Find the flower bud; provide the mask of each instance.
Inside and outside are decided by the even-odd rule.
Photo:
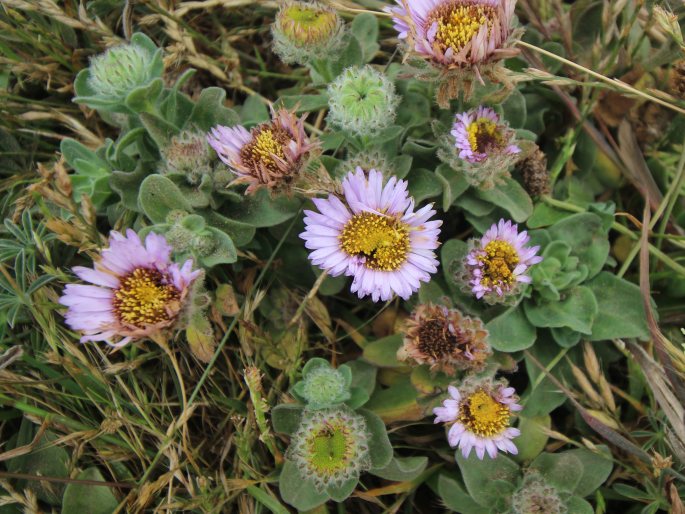
[[[566,514],[568,510],[560,498],[555,488],[547,484],[541,476],[535,472],[531,472],[525,477],[521,487],[512,497],[512,511],[516,514]]]
[[[400,98],[396,95],[394,84],[383,74],[369,65],[362,67],[349,67],[328,87],[329,98],[329,108],[328,121],[346,131],[359,136],[371,136],[376,134],[393,123]]]
[[[190,184],[195,184],[199,183],[203,175],[211,172],[212,168],[212,161],[215,157],[207,141],[206,136],[202,133],[190,131],[184,131],[180,134],[172,137],[169,145],[161,150],[163,159],[162,168],[162,172],[167,173],[175,173],[185,175]]]
[[[104,53],[92,58],[89,70],[88,84],[98,95],[116,98],[122,100],[135,88],[148,84],[154,77],[151,72],[153,56],[146,48],[133,44],[127,44],[110,48]]]
[[[333,55],[341,46],[343,41],[344,29],[343,23],[340,17],[334,10],[316,2],[308,3],[295,1],[287,3],[281,7],[272,26],[272,32],[274,40],[274,50],[285,63],[307,64],[315,60],[324,59]]]

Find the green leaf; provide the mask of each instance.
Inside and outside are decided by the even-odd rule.
[[[370,397],[374,390],[376,385],[377,368],[374,366],[359,359],[354,361],[349,361],[345,364],[352,370],[352,384],[353,388],[358,388],[364,390]]]
[[[192,208],[185,197],[177,186],[167,177],[158,174],[154,174],[147,177],[142,183],[140,187],[139,202],[140,207],[147,217],[155,223],[164,223],[167,219],[169,213],[176,210],[191,212]]]
[[[491,508],[499,503],[504,496],[510,496],[521,474],[518,465],[505,455],[498,455],[497,459],[492,459],[487,456],[481,461],[472,450],[468,458],[464,458],[460,451],[456,451],[456,460],[462,474],[468,493],[480,505]]]
[[[386,428],[384,422],[375,414],[371,411],[366,409],[361,409],[357,412],[366,420],[367,429],[371,436],[369,440],[369,454],[371,461],[372,469],[381,469],[387,467],[393,456],[393,449],[388,437]]]
[[[538,304],[528,301],[524,303],[526,316],[531,323],[538,327],[567,327],[584,334],[591,334],[593,325],[599,309],[597,301],[593,292],[589,287],[579,286],[565,291],[561,301],[557,302],[542,301]]]
[[[574,455],[568,452],[554,454],[548,453],[542,453],[531,463],[530,468],[539,471],[545,481],[557,488],[558,490],[572,493],[579,484],[584,472],[584,467],[582,462]]]
[[[411,382],[419,393],[423,395],[429,395],[438,392],[435,390],[446,390],[448,385],[454,381],[454,377],[440,372],[436,373],[431,371],[428,365],[421,365],[413,368],[410,377]]]
[[[613,462],[608,447],[599,444],[598,448],[604,455],[582,448],[575,449],[564,452],[574,456],[582,462],[583,466],[583,474],[573,493],[581,497],[585,497],[591,494],[601,486],[607,480],[613,469]]]
[[[321,492],[317,491],[313,481],[302,476],[297,467],[292,461],[286,459],[279,478],[279,488],[282,499],[290,505],[301,511],[310,510],[322,504],[329,499],[329,495],[325,492]]]
[[[358,477],[352,477],[340,485],[329,485],[326,489],[327,494],[336,502],[341,502],[350,496],[356,487],[358,483],[359,479]]]
[[[111,488],[103,486],[85,485],[77,483],[71,483],[66,486],[63,498],[61,514],[81,514],[87,512],[90,514],[110,514],[115,511],[119,503],[112,491]],[[90,467],[80,473],[75,479],[80,480],[103,481],[105,480],[97,467]]]
[[[609,340],[619,338],[638,338],[644,340],[649,340],[649,330],[646,320],[642,298],[639,287],[609,272],[601,272],[592,280],[586,283],[587,287],[593,292],[597,300],[599,310],[594,323],[590,340]]]
[[[506,178],[503,184],[498,185],[491,189],[485,191],[476,189],[475,192],[477,197],[493,204],[507,211],[511,216],[513,220],[519,223],[526,221],[531,215],[533,211],[533,205],[532,201],[527,193],[520,184],[511,178]]]
[[[151,112],[163,89],[164,84],[162,78],[156,78],[149,83],[143,86],[138,87],[133,90],[126,96],[125,105],[133,112],[138,113]]]
[[[569,216],[568,212],[556,209],[544,203],[538,203],[534,208],[533,213],[527,221],[528,228],[532,229],[550,226],[559,221]]]
[[[442,163],[444,164],[439,165],[435,172],[438,178],[443,183],[443,195],[442,210],[447,211],[458,197],[460,196],[468,189],[469,185],[466,180],[464,174],[455,172],[448,164]]]
[[[566,505],[569,513],[576,514],[594,514],[595,510],[593,509],[592,505],[585,500],[576,496],[572,496],[567,500]]]
[[[522,128],[525,124],[527,115],[526,102],[524,97],[518,89],[514,89],[502,105],[503,117],[509,124],[513,128]]]
[[[240,117],[242,124],[248,128],[269,121],[270,117],[268,109],[266,105],[258,95],[252,95],[247,97],[240,111]]]
[[[178,134],[179,129],[167,121],[156,115],[146,112],[142,112],[138,115],[141,122],[142,122],[148,133],[158,148],[164,148],[168,146],[172,137]]]
[[[383,468],[374,470],[373,474],[384,479],[399,482],[412,480],[421,474],[425,469],[428,462],[428,458],[424,456],[418,456],[414,457],[393,457],[391,461]]]
[[[434,172],[422,168],[411,170],[407,177],[408,183],[409,194],[414,198],[416,204],[422,203],[425,199],[437,196],[442,192],[442,184],[436,180]]]
[[[36,476],[47,476],[61,478],[68,478],[69,474],[68,466],[69,455],[65,449],[53,444],[58,437],[52,431],[45,431],[37,445],[30,453],[13,458],[6,461],[7,471],[14,473],[21,473]],[[35,493],[40,500],[54,506],[61,504],[65,486],[59,483],[36,481],[28,481],[25,487]],[[39,429],[25,418],[23,419],[14,445],[10,444],[9,449],[16,448],[30,444]]]
[[[350,27],[350,31],[359,43],[362,53],[363,62],[370,62],[380,48],[378,41],[379,28],[377,18],[373,14],[367,13],[361,13],[355,17]]]
[[[548,439],[548,436],[545,431],[550,429],[551,425],[551,419],[549,415],[543,415],[532,417],[520,417],[518,427],[521,432],[520,436],[516,438],[515,443],[518,450],[518,454],[512,457],[515,461],[520,462],[531,461],[543,451]]]
[[[381,417],[387,423],[391,423],[397,421],[413,421],[422,419],[424,416],[424,408],[417,403],[417,392],[407,377],[402,379],[388,388],[384,389],[377,389],[372,396],[369,401],[365,404],[365,408],[371,410]]]
[[[440,473],[437,484],[437,493],[448,508],[461,514],[488,514],[491,512],[489,508],[480,505],[473,500],[463,488],[456,478],[453,478],[446,473]]]
[[[566,396],[547,377],[541,378],[542,372],[527,355],[525,361],[526,370],[529,378],[530,386],[525,392],[524,397],[525,408],[522,412],[523,416],[530,417],[548,414],[566,401]],[[542,332],[538,343],[528,350],[545,368],[553,361],[558,361],[561,355],[568,351],[565,349],[561,349]],[[552,370],[555,376],[563,380],[566,377],[572,376],[568,362],[563,358]]]
[[[553,240],[565,241],[573,250],[573,254],[579,257],[582,263],[589,267],[589,277],[593,277],[601,270],[605,263],[609,253],[610,246],[607,235],[607,230],[599,216],[592,213],[579,213],[565,218],[551,226],[548,230]]]
[[[217,125],[229,126],[234,126],[238,124],[240,119],[236,112],[224,105],[226,95],[226,91],[222,88],[216,87],[209,87],[202,90],[190,117],[190,122],[194,124],[201,130],[208,131],[213,127]]]
[[[271,416],[272,424],[275,432],[291,435],[299,428],[302,414],[304,407],[300,405],[292,404],[279,404],[272,409]]]
[[[265,189],[261,189],[254,194],[246,197],[239,203],[234,203],[226,207],[222,212],[225,217],[256,228],[269,227],[277,225],[282,223],[293,217],[297,212],[300,205],[300,201],[294,198],[289,198],[282,196],[275,198],[271,198]]]
[[[300,95],[284,96],[279,99],[280,103],[286,108],[290,110],[294,110],[295,113],[299,114],[328,108],[329,96],[325,93],[314,95]]]
[[[496,350],[510,353],[523,350],[532,346],[535,342],[537,336],[537,332],[534,326],[529,322],[520,306],[516,306],[510,308],[500,315],[491,320],[485,325],[489,333],[489,341],[492,347]]]
[[[363,358],[370,363],[380,367],[404,367],[405,365],[397,360],[397,352],[403,343],[401,334],[393,334],[370,343],[363,349]]]
[[[328,60],[328,67],[331,77],[336,77],[342,73],[347,68],[354,66],[360,66],[365,63],[362,49],[360,44],[356,37],[351,37],[348,44],[340,54],[338,60]]]
[[[211,252],[205,254],[197,252],[197,256],[203,266],[209,268],[222,264],[231,264],[237,261],[237,250],[231,238],[224,232],[213,227],[208,227],[204,232],[203,237],[211,238],[214,244]]]

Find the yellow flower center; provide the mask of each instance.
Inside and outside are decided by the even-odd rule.
[[[461,51],[473,38],[484,24],[490,30],[496,17],[496,10],[493,6],[475,4],[465,5],[459,0],[438,6],[429,16],[428,21],[429,27],[434,21],[438,24],[435,42],[443,53],[451,48],[455,52]]]
[[[478,260],[483,263],[483,275],[481,279],[481,283],[486,286],[507,285],[511,285],[515,279],[513,272],[520,260],[519,256],[516,250],[510,243],[499,240],[488,242],[484,249],[485,255],[478,256]]]
[[[272,155],[282,158],[284,156],[283,145],[276,138],[273,130],[269,128],[265,128],[256,134],[251,144],[251,152],[254,160],[258,160],[267,165],[272,164],[275,162]]]
[[[115,312],[121,322],[142,328],[148,325],[170,320],[168,307],[174,302],[178,301],[180,294],[176,287],[166,282],[166,278],[159,270],[144,268],[137,268],[121,280],[120,286],[114,293],[113,303]]]
[[[472,151],[476,153],[486,153],[490,150],[500,148],[504,146],[503,138],[498,126],[494,121],[487,118],[479,118],[467,127],[468,138]]]
[[[397,270],[405,262],[410,245],[409,238],[409,231],[407,225],[392,217],[366,212],[354,216],[346,224],[339,238],[341,247],[348,255],[366,257],[365,263],[368,268],[376,270],[389,271]]]
[[[493,437],[503,432],[509,425],[511,412],[509,407],[505,404],[499,402],[483,389],[480,388],[463,400],[460,406],[458,421],[462,424],[471,432],[481,437]]]
[[[326,423],[311,435],[307,445],[311,467],[321,475],[329,476],[337,471],[346,469],[355,453],[356,444],[352,436],[350,428],[344,425],[339,421],[336,423],[335,421]]]
[[[303,44],[323,42],[331,36],[337,24],[336,14],[331,11],[294,5],[283,10],[279,15],[279,22],[284,33],[295,42]]]

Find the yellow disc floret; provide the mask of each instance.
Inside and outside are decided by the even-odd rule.
[[[429,17],[429,26],[437,22],[437,31],[435,35],[435,43],[443,53],[450,49],[456,52],[461,51],[477,34],[482,26],[486,26],[489,31],[496,16],[496,10],[492,6],[475,4],[464,5],[462,1],[454,1],[442,5],[432,12]]]
[[[283,146],[271,128],[264,128],[255,134],[253,141],[250,144],[250,149],[253,160],[262,162],[263,164],[268,165],[274,164],[273,154],[274,155],[281,158],[284,156]]]
[[[468,138],[471,148],[474,153],[487,153],[489,150],[503,147],[504,143],[501,130],[493,120],[486,118],[479,118],[467,127]]]
[[[513,272],[520,260],[518,253],[514,247],[508,242],[499,240],[495,240],[488,243],[483,250],[485,253],[478,256],[478,260],[483,263],[483,275],[480,282],[485,286],[495,286],[510,285],[514,283],[515,279]]]
[[[509,425],[511,412],[509,407],[492,397],[492,395],[482,388],[480,388],[468,396],[461,402],[457,421],[462,424],[471,432],[481,437],[492,437],[502,433]]]
[[[407,225],[392,217],[365,212],[354,216],[346,223],[339,238],[342,250],[352,256],[362,256],[366,258],[365,265],[370,269],[386,271],[394,271],[400,268],[405,261],[410,247],[409,232]]]
[[[166,277],[156,269],[138,268],[120,280],[120,286],[114,293],[113,305],[116,314],[121,322],[142,328],[150,324],[156,324],[170,319],[168,306],[179,300],[180,294],[173,284],[167,283]]]

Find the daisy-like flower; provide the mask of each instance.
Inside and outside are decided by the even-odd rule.
[[[59,302],[69,308],[64,318],[71,329],[84,332],[80,342],[105,341],[112,346],[120,347],[134,340],[152,336],[173,325],[185,304],[193,282],[203,271],[193,269],[193,263],[190,259],[180,266],[170,260],[171,249],[163,236],[152,233],[147,235],[144,245],[137,233],[129,229],[125,236],[115,231],[110,233],[109,246],[101,252],[101,258],[94,264],[94,268],[74,267],[73,271],[78,277],[93,285],[67,284]]]
[[[487,340],[488,333],[480,319],[466,317],[457,310],[438,305],[422,304],[415,309],[405,323],[404,334],[404,345],[398,350],[398,359],[403,360],[411,359],[418,364],[428,364],[432,370],[439,370],[452,375],[457,369],[465,369],[477,371],[483,368],[485,361],[492,352]]]
[[[500,219],[498,223],[492,225],[480,240],[474,240],[470,241],[471,249],[465,258],[463,279],[467,284],[471,291],[478,299],[482,298],[489,303],[503,303],[508,297],[518,294],[521,284],[530,283],[531,279],[526,273],[529,267],[542,261],[542,257],[537,255],[540,246],[527,247],[526,244],[530,238],[526,231],[518,232],[518,227],[509,220]]]
[[[494,110],[488,107],[481,106],[475,109],[457,115],[451,133],[455,139],[455,146],[459,152],[459,157],[471,163],[479,163],[502,154],[507,155],[513,155],[521,152],[520,148],[511,142],[514,138],[514,132],[501,122],[499,117]]]
[[[522,410],[522,406],[517,403],[518,399],[513,388],[500,383],[493,383],[489,381],[483,381],[479,383],[466,383],[459,389],[453,386],[448,387],[450,398],[443,401],[443,406],[434,408],[433,412],[436,416],[434,423],[444,423],[451,424],[447,436],[450,446],[459,448],[466,459],[473,448],[481,461],[486,453],[492,458],[497,458],[498,450],[506,453],[517,454],[518,450],[511,440],[521,434],[519,430],[510,426],[511,413]]]
[[[503,59],[516,54],[508,45],[516,0],[395,0],[398,6],[386,9],[393,15],[393,22],[399,38],[407,40],[414,52],[440,66],[450,68],[482,64]]]
[[[242,126],[227,127],[219,125],[213,128],[207,137],[209,144],[217,153],[219,157],[238,177],[232,184],[248,184],[246,194],[252,194],[259,188],[264,187],[274,190],[288,188],[307,161],[308,155],[317,145],[309,140],[304,130],[304,118],[298,118],[288,110],[282,108],[277,111],[272,111],[272,121],[260,124],[249,131]]]
[[[305,211],[305,231],[299,236],[306,241],[305,246],[312,251],[309,256],[312,263],[327,271],[332,276],[344,275],[353,276],[351,291],[357,293],[360,298],[370,294],[373,301],[387,301],[395,294],[407,300],[420,286],[420,282],[430,281],[430,274],[436,272],[438,263],[434,250],[439,246],[438,237],[441,220],[428,221],[436,212],[430,203],[414,213],[414,201],[407,193],[407,182],[392,177],[384,185],[381,173],[373,169],[368,172],[368,178],[361,168],[357,167],[356,172],[350,172],[343,181],[342,186],[345,202],[333,194],[326,199],[313,199],[319,212]]]
[[[393,22],[399,38],[407,42],[407,57],[428,61],[433,69],[437,69],[443,81],[438,90],[438,103],[446,109],[450,99],[457,97],[460,92],[470,97],[475,79],[482,83],[482,74],[497,82],[505,80],[496,67],[501,60],[515,55],[519,52],[513,45],[518,33],[511,31],[516,0],[395,0],[397,6],[386,8],[393,18]],[[416,67],[420,78],[432,80],[436,76],[420,71],[422,67]]]
[[[466,112],[457,114],[450,135],[442,138],[442,144],[438,151],[438,156],[455,170],[463,173],[468,183],[481,189],[489,189],[510,176],[510,168],[520,158],[521,148],[515,144],[515,132],[504,122],[500,118],[494,110],[488,107],[481,106]]]

